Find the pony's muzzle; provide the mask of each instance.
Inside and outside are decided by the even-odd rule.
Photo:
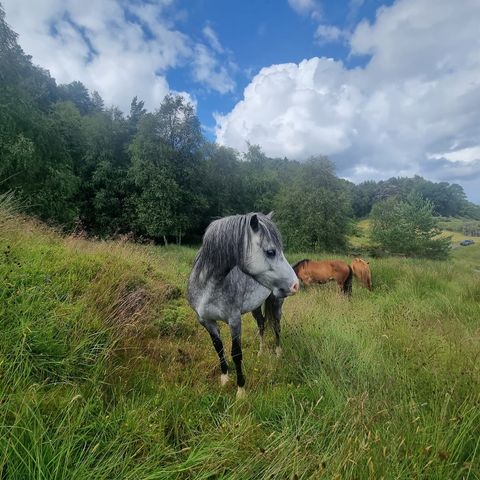
[[[296,282],[292,284],[289,290],[283,288],[279,288],[278,290],[273,292],[276,297],[284,298],[295,294],[299,291],[299,281],[297,280]]]
[[[290,294],[292,295],[296,294],[299,290],[299,282],[297,281],[291,286],[290,290]]]

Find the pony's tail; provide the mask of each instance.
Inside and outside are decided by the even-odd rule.
[[[349,273],[346,280],[345,281],[343,287],[343,293],[350,296],[352,293],[352,285],[353,271],[350,265],[348,265],[349,271]]]

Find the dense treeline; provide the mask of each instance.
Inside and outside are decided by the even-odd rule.
[[[442,182],[437,183],[429,181],[419,176],[414,176],[413,178],[399,177],[377,182],[373,181],[366,181],[354,187],[352,193],[352,203],[355,215],[359,217],[368,216],[374,204],[392,197],[404,200],[411,195],[419,195],[433,204],[433,213],[438,216],[462,216],[480,219],[480,207],[467,201],[463,188],[459,185]]]
[[[345,248],[351,219],[368,215],[374,204],[391,197],[403,199],[413,192],[430,201],[436,215],[462,215],[480,219],[480,209],[467,201],[461,185],[430,182],[422,178],[396,178],[379,182],[368,181],[357,186],[335,176],[333,163],[319,155],[302,164],[292,160],[267,158],[257,146],[250,146],[245,154],[206,141],[194,109],[183,97],[168,95],[154,112],[147,112],[142,101],[135,97],[126,116],[116,107],[106,107],[98,92],[90,93],[80,81],[58,86],[48,72],[33,64],[18,45],[15,34],[5,22],[5,12],[0,9],[0,192],[14,191],[28,212],[69,229],[80,228],[91,234],[103,236],[125,233],[167,242],[198,239],[207,224],[214,218],[234,213],[275,210],[289,248],[338,250]]]

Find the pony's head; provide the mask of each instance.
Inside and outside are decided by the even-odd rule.
[[[271,214],[252,213],[244,215],[238,215],[222,218],[211,223],[204,235],[203,244],[196,259],[195,266],[201,276],[206,279],[213,276],[225,276],[233,267],[238,267],[246,274],[251,276],[261,284],[273,292],[276,297],[284,297],[298,292],[299,284],[296,275],[284,256],[280,233],[271,219]]]
[[[241,268],[244,272],[256,279],[262,285],[271,290],[275,297],[283,297],[297,293],[299,289],[299,281],[294,271],[284,256],[282,243],[279,231],[271,219],[272,213],[266,215],[253,213],[248,215],[248,233],[245,239],[246,244],[244,256]]]

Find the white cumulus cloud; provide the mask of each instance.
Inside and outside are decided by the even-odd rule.
[[[169,70],[181,66],[191,66],[193,78],[209,88],[223,93],[229,91],[235,85],[228,69],[220,65],[216,55],[222,52],[220,43],[211,30],[210,45],[214,37],[218,42],[213,48],[193,40],[176,28],[166,11],[171,5],[173,0],[161,0],[151,3],[124,2],[120,0],[37,0],[2,0],[8,22],[19,35],[19,42],[26,53],[32,56],[33,62],[49,70],[59,83],[67,83],[77,80],[81,81],[91,90],[97,90],[108,104],[118,105],[126,112],[134,95],[144,100],[147,107],[151,109],[157,107],[170,88],[165,75]]]
[[[383,178],[394,175],[424,174],[427,178],[460,181],[473,198],[480,200],[479,150],[480,146],[480,38],[478,31],[480,4],[477,0],[454,2],[447,0],[397,0],[392,6],[379,8],[374,22],[364,21],[357,25],[349,39],[351,56],[366,55],[365,67],[347,68],[341,61],[325,58],[311,58],[296,64],[273,65],[262,69],[245,89],[243,98],[230,113],[217,117],[217,141],[244,151],[247,142],[260,144],[268,155],[303,159],[316,154],[326,154],[336,161],[339,174],[357,181],[369,178]],[[337,31],[323,31],[326,36],[337,36]]]

